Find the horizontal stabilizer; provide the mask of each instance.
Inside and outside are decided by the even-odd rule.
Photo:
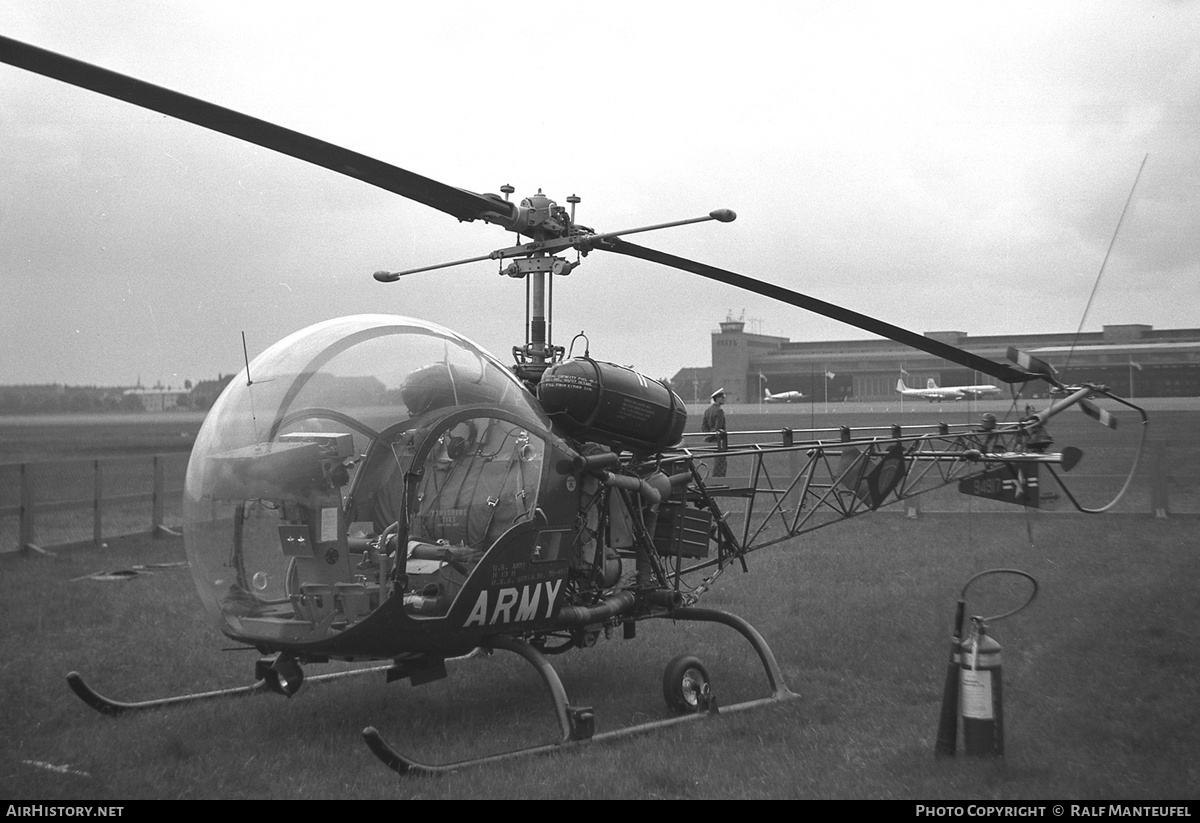
[[[959,482],[959,491],[964,494],[1037,508],[1041,504],[1036,462],[1017,465],[1005,464],[962,478]]]

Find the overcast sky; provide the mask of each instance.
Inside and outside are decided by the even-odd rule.
[[[955,329],[980,334],[1075,331],[1142,159],[1150,156],[1084,327],[1143,322],[1159,328],[1200,327],[1200,4],[1184,2],[897,3],[893,2],[599,3],[268,3],[9,0],[0,6],[1,33],[307,133],[452,185],[483,193],[510,182],[521,197],[542,189],[560,202],[578,193],[580,223],[608,231],[734,209],[739,219],[639,235],[634,241],[777,283],[919,331]],[[524,288],[488,262],[377,284],[370,274],[485,254],[515,241],[498,227],[464,223],[358,181],[0,64],[0,383],[183,384],[242,368],[242,330],[253,355],[287,333],[334,315],[384,311],[424,318],[453,328],[502,357],[523,340]],[[863,332],[737,290],[625,257],[595,253],[555,287],[554,342],[585,330],[595,358],[631,365],[657,378],[710,362],[710,334],[730,311],[754,330],[800,340],[867,337]]]

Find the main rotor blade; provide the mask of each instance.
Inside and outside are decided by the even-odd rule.
[[[170,90],[0,35],[0,61],[54,79],[117,99],[264,147],[354,178],[439,210],[465,221],[477,219],[486,213],[505,212],[511,209],[505,202],[453,187],[303,134]]]
[[[778,286],[712,266],[612,238],[597,244],[596,248],[623,254],[672,267],[753,292],[842,322],[991,376],[1007,383],[1021,383],[1039,379],[1037,375],[987,359],[958,348],[842,307]]]

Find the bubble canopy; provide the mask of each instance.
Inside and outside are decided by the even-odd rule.
[[[362,500],[381,491],[418,446],[411,432],[437,429],[437,421],[476,408],[482,422],[469,428],[483,431],[494,420],[513,442],[523,438],[525,463],[542,451],[527,444],[551,428],[548,418],[512,371],[475,344],[448,329],[419,320],[391,315],[360,315],[326,321],[294,333],[266,350],[233,380],[213,406],[197,438],[189,464],[184,499],[185,542],[193,575],[205,604],[227,633],[292,642],[319,628],[326,599],[336,602],[342,620],[360,605],[351,602],[361,594],[363,615],[379,604],[370,600],[363,567],[373,558],[368,550],[354,557],[355,545],[379,536]],[[449,441],[457,431],[452,427],[439,436]]]

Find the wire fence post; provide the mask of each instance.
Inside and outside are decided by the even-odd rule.
[[[34,545],[35,533],[35,516],[33,502],[34,497],[33,482],[33,465],[28,463],[22,463],[20,470],[21,484],[20,488],[19,545],[21,551],[27,551],[29,546]]]
[[[1167,455],[1168,451],[1168,440],[1152,440],[1150,444],[1150,463],[1149,467],[1151,487],[1151,507],[1155,518],[1169,518],[1169,484]]]
[[[103,511],[103,477],[101,460],[97,459],[93,461],[94,480],[93,501],[93,543],[99,545],[102,541]]]
[[[157,537],[163,524],[164,500],[164,469],[162,457],[156,454],[153,459],[153,490],[151,531]]]
[[[796,450],[792,450],[788,454],[789,473],[794,477],[798,474],[801,468],[801,456]],[[782,430],[782,443],[784,447],[790,448],[794,446],[794,431],[789,426]]]

